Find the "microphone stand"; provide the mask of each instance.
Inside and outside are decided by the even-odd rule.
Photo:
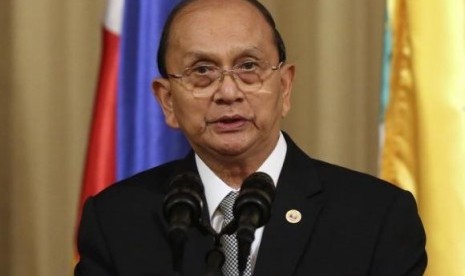
[[[214,247],[206,255],[206,267],[205,276],[214,276],[221,275],[221,269],[224,263],[225,258],[220,240],[223,235],[230,235],[236,232],[238,225],[237,221],[233,220],[218,233],[213,229],[209,223],[203,223],[197,225],[200,231],[205,235],[211,235],[214,239]],[[236,235],[238,242],[238,263],[239,275],[242,276],[245,270],[252,243],[254,239],[254,228],[252,228],[247,231],[242,231],[238,230]],[[182,276],[182,263],[184,247],[187,238],[185,234],[177,232],[169,236],[173,259],[174,276]]]
[[[177,222],[168,229],[168,240],[169,240],[172,252],[173,265],[173,269],[176,276],[183,276],[182,267],[182,263],[185,244],[187,240],[187,230],[190,223],[190,218],[188,214],[189,211],[183,208],[185,206],[178,206],[175,208],[179,210],[179,215],[174,217],[173,220]]]
[[[245,270],[250,253],[251,245],[255,238],[255,231],[259,225],[259,210],[252,205],[249,209],[245,209],[239,219],[238,227],[236,232],[236,236],[238,244],[238,264],[239,274],[242,275]]]
[[[207,253],[206,259],[207,263],[206,276],[223,275],[221,274],[221,269],[224,263],[225,259],[220,239],[224,234],[230,235],[236,232],[236,236],[238,241],[238,265],[239,275],[242,276],[245,270],[250,252],[251,245],[254,239],[254,228],[249,229],[240,231],[238,229],[238,224],[236,220],[233,220],[227,225],[222,229],[220,233],[216,233],[211,227],[210,225],[204,225],[205,228],[210,230],[209,233],[214,236],[215,240],[214,247],[212,250]]]
[[[211,276],[220,275],[222,265],[224,264],[225,258],[223,251],[221,247],[220,239],[220,235],[215,235],[215,243],[214,248],[207,253],[206,260],[207,265],[206,267],[206,271],[205,275],[207,276]]]
[[[176,241],[172,240],[171,243],[172,253],[173,265],[174,275],[177,276],[182,276],[183,274],[182,267],[182,263],[184,248],[185,242],[183,241]]]
[[[225,259],[221,244],[220,239],[223,234],[222,232],[218,233],[213,229],[209,223],[204,222],[201,226],[201,230],[203,233],[211,235],[214,239],[214,248],[207,253],[206,258],[206,270],[205,275],[210,276],[221,275],[221,269],[224,263]]]
[[[239,275],[242,276],[245,270],[250,252],[251,245],[253,241],[253,237],[251,242],[251,240],[249,239],[239,239],[238,237],[238,265]]]
[[[214,247],[206,255],[206,267],[205,276],[214,276],[221,275],[221,269],[224,263],[225,259],[222,246],[220,239],[225,234],[230,235],[236,232],[236,236],[238,243],[238,265],[239,275],[242,276],[245,270],[250,252],[251,245],[254,240],[254,234],[255,230],[254,223],[249,223],[247,215],[244,220],[242,217],[242,227],[238,228],[238,224],[237,220],[233,220],[218,233],[212,228],[210,224],[205,222],[197,224],[198,229],[205,235],[211,235],[214,239]],[[187,239],[186,233],[178,229],[170,229],[172,230],[169,236],[170,243],[172,251],[174,276],[183,276],[182,265],[184,246]],[[252,216],[252,222],[256,218]]]
[[[218,233],[212,228],[210,224],[205,222],[197,224],[197,226],[201,233],[205,235],[211,235],[214,239],[214,248],[207,253],[206,258],[206,269],[205,276],[212,276],[221,275],[221,269],[225,259],[221,244],[220,239],[223,233]],[[179,229],[172,229],[168,236],[172,252],[174,276],[183,276],[182,264],[184,248],[187,238],[186,232]]]

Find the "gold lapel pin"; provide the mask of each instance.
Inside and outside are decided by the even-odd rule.
[[[288,211],[287,211],[286,215],[286,219],[288,222],[293,224],[298,223],[300,222],[302,218],[302,215],[298,210],[292,209]]]

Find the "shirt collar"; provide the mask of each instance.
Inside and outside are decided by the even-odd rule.
[[[195,157],[196,165],[202,182],[204,187],[206,200],[207,202],[210,220],[211,219],[215,211],[220,203],[227,194],[232,191],[236,191],[225,183],[202,161],[200,157],[196,153]],[[272,178],[275,186],[277,182],[282,169],[287,150],[287,145],[282,133],[281,132],[278,141],[274,149],[257,171],[267,173]]]

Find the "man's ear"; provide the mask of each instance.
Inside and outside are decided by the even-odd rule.
[[[281,73],[281,85],[283,101],[282,114],[280,116],[285,117],[289,111],[291,107],[291,95],[295,74],[295,65],[291,64],[284,64],[280,71]]]
[[[170,83],[167,79],[162,78],[158,78],[153,81],[152,86],[154,94],[163,111],[167,125],[173,128],[180,128],[176,118],[173,106],[173,100]]]

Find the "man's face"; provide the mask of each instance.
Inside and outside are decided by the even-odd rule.
[[[156,95],[163,109],[168,125],[182,130],[197,153],[202,157],[224,158],[224,156],[236,158],[252,158],[256,155],[269,154],[275,145],[279,135],[281,117],[286,115],[290,107],[290,94],[294,72],[293,65],[285,65],[280,69],[274,71],[264,82],[258,93],[243,93],[231,75],[226,74],[217,89],[208,97],[196,97],[183,86],[180,79],[159,79],[154,82]],[[271,29],[259,11],[245,1],[212,1],[196,1],[177,15],[172,25],[166,57],[168,73],[182,73],[185,68],[201,65],[213,65],[227,69],[246,61],[264,61],[274,65],[279,64],[278,55]]]

